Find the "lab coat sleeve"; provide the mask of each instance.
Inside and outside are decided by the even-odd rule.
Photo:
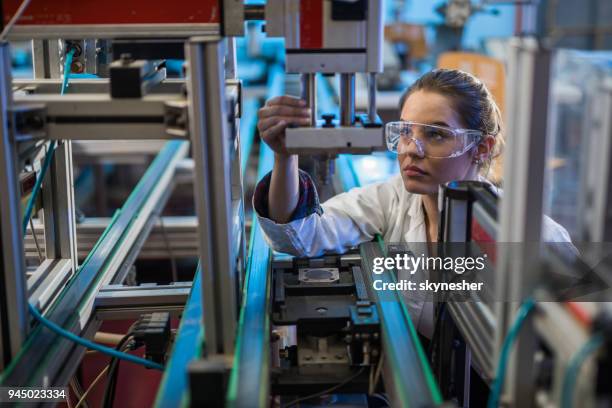
[[[341,253],[358,244],[373,239],[376,234],[381,233],[386,229],[387,217],[386,210],[390,208],[393,197],[393,187],[388,183],[381,183],[355,189],[338,195],[320,205],[314,184],[307,174],[300,170],[300,196],[297,207],[288,223],[280,224],[268,218],[267,207],[267,197],[269,188],[270,174],[263,178],[256,187],[253,199],[253,205],[259,224],[270,247],[276,251],[302,257],[314,257],[329,253]]]

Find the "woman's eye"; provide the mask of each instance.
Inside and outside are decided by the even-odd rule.
[[[434,130],[430,130],[432,131],[428,131],[427,134],[428,139],[436,141],[441,141],[446,139],[447,138],[445,134],[442,132]]]

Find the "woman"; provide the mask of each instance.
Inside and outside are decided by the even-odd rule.
[[[440,184],[454,180],[487,180],[482,175],[490,166],[503,144],[501,114],[486,86],[472,75],[461,71],[439,69],[427,73],[406,90],[400,100],[401,121],[387,127],[387,146],[397,152],[400,174],[385,182],[354,189],[335,196],[320,206],[313,182],[307,174],[298,170],[297,156],[289,155],[284,146],[284,129],[290,125],[309,125],[310,114],[303,101],[286,96],[272,99],[259,112],[258,128],[262,138],[275,152],[274,170],[257,185],[254,197],[254,207],[267,240],[274,250],[300,256],[313,257],[329,252],[340,253],[357,244],[372,240],[377,233],[387,242],[436,242],[438,227],[438,188]],[[422,299],[409,299],[409,309],[421,332],[426,335],[430,334],[432,319],[422,313]],[[542,238],[547,241],[564,242],[571,240],[564,228],[545,216]]]

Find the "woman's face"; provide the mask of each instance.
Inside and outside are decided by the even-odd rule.
[[[460,180],[474,178],[478,172],[474,162],[474,149],[468,150],[465,154],[451,158],[432,158],[420,156],[415,144],[411,142],[406,149],[406,153],[398,154],[398,160],[405,188],[408,192],[420,194],[428,194],[437,193],[439,184],[454,180]],[[438,93],[420,90],[413,93],[406,99],[401,114],[401,121],[411,121],[426,124],[444,126],[452,128],[465,128],[458,115],[453,109],[451,101],[446,97]]]

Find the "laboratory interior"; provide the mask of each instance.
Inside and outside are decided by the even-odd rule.
[[[2,0],[0,12],[0,406],[120,407],[458,407],[612,408],[612,39],[611,0],[186,0],[174,2],[137,0]]]

